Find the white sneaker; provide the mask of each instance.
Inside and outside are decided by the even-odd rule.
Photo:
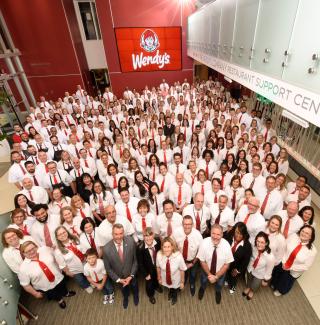
[[[231,294],[235,294],[233,293],[237,290],[235,289],[237,288],[233,287],[229,289],[229,293]]]
[[[110,296],[109,294],[109,304],[113,304],[114,302],[114,294],[113,292]]]
[[[109,295],[104,295],[103,304],[105,305],[109,303]]]
[[[275,290],[273,294],[278,297],[282,295],[278,290]]]
[[[228,282],[226,281],[224,281],[224,286],[228,286]]]
[[[85,289],[85,290],[88,294],[92,294],[93,292],[93,288],[90,286]]]

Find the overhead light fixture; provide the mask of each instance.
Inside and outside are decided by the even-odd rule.
[[[287,110],[283,109],[282,116],[286,117],[297,124],[305,128],[307,128],[309,127],[309,123],[303,119],[290,112]]]
[[[233,82],[232,79],[228,78],[229,77],[224,76],[224,78],[227,82],[232,83]]]

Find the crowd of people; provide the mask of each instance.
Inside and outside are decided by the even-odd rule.
[[[77,294],[67,288],[66,278],[71,278],[90,295],[95,290],[102,291],[103,304],[114,304],[115,287],[121,287],[124,308],[128,307],[130,291],[135,305],[139,304],[138,278],[143,279],[150,304],[156,304],[156,294],[168,288],[168,297],[172,305],[176,304],[179,292],[187,285],[186,294],[195,295],[202,301],[207,285],[215,285],[215,303],[220,304],[224,285],[230,294],[235,294],[238,279],[245,279],[244,299],[251,300],[261,286],[270,286],[277,297],[289,292],[297,278],[310,268],[316,255],[314,210],[311,204],[311,190],[304,175],[289,183],[286,177],[289,168],[288,151],[277,144],[277,136],[270,119],[264,119],[260,111],[248,109],[245,100],[235,100],[219,81],[211,79],[191,84],[186,81],[169,86],[164,79],[158,88],[146,88],[140,92],[126,88],[120,100],[108,87],[101,96],[91,97],[79,84],[74,94],[65,93],[65,97],[53,102],[41,97],[36,107],[31,107],[25,126],[15,125],[8,181],[16,185],[20,192],[14,197],[15,208],[12,212],[10,225],[2,233],[4,260],[19,279],[21,286],[34,297],[56,300],[61,308],[66,308],[65,298]]]

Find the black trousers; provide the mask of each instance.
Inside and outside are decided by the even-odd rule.
[[[134,277],[127,286],[123,287],[122,286],[122,290],[123,298],[127,300],[130,294],[130,289],[135,297],[139,295],[138,283],[136,277]]]
[[[60,283],[55,286],[54,288],[44,292],[42,293],[50,300],[54,300],[59,301],[64,298],[63,297],[67,295],[68,291],[67,287],[66,286],[65,279],[63,279]]]
[[[296,279],[290,274],[290,271],[284,270],[282,267],[282,263],[279,263],[274,269],[272,275],[271,285],[273,286],[275,290],[278,290],[281,294],[285,294],[289,292],[293,286],[294,283]]]
[[[179,288],[169,288],[169,298],[177,300],[177,299]]]
[[[158,283],[156,270],[153,271],[155,272],[151,272],[150,277],[151,275],[151,279],[150,280],[146,280],[146,292],[148,297],[153,297],[155,293],[155,288],[156,290],[159,286],[159,283]]]

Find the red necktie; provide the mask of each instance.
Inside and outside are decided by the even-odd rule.
[[[53,180],[54,184],[58,184],[58,181],[56,175],[53,175]]]
[[[21,165],[20,163],[19,166],[24,176],[26,173],[25,169],[21,166]]]
[[[85,218],[86,217],[85,213],[84,213],[82,208],[80,208],[80,214],[82,218]]]
[[[206,177],[208,181],[209,179],[209,166],[208,168],[209,164],[207,161],[206,166]]]
[[[235,209],[236,201],[236,190],[233,190],[232,205],[232,209],[234,210]]]
[[[34,183],[36,186],[39,186],[39,184],[35,176],[36,175],[31,176],[33,177]]]
[[[25,236],[30,235],[27,228],[27,225],[23,225],[22,228],[19,229],[22,231],[23,235],[27,235]]]
[[[239,243],[240,242],[238,242],[234,240],[234,244],[231,249],[233,254],[234,254]]]
[[[251,214],[249,213],[248,213],[245,218],[243,222],[244,222],[246,225]]]
[[[104,218],[105,215],[105,211],[102,197],[100,196],[103,194],[99,194],[98,197],[99,197],[98,201],[99,205],[100,215]]]
[[[146,228],[146,221],[145,217],[142,217],[142,231],[144,232]]]
[[[185,126],[184,133],[184,141],[186,141],[186,128]]]
[[[180,154],[181,152],[181,161],[183,164],[183,150],[181,148],[180,152],[181,150]]]
[[[152,180],[154,183],[155,179],[155,166],[153,166],[153,173]]]
[[[31,190],[29,190],[29,196],[31,201],[33,202],[34,200]]]
[[[166,267],[166,282],[168,285],[172,285],[171,273],[170,262],[169,258],[167,258]]]
[[[260,258],[260,257],[262,253],[261,251],[258,251],[258,255],[254,261],[253,266],[254,270],[256,268],[259,262]]]
[[[267,140],[268,132],[268,128],[265,133],[264,137],[265,143]]]
[[[37,259],[32,261],[38,262],[39,265],[42,270],[47,278],[49,282],[54,282],[55,278],[54,274],[52,272],[45,263]]]
[[[288,218],[285,224],[285,225],[284,229],[283,234],[286,239],[288,236],[289,229],[290,223],[290,218]]]
[[[130,210],[127,203],[126,205],[126,212],[127,218],[131,223],[132,219]]]
[[[252,189],[255,183],[255,179],[254,177],[249,187],[251,189]]]
[[[192,183],[193,186],[194,184],[195,178],[196,177],[191,175]]]
[[[192,132],[194,132],[194,119],[192,122]]]
[[[121,145],[120,146],[119,150],[120,154],[120,158],[122,158],[123,152]]]
[[[156,262],[156,257],[157,253],[155,247],[149,247],[149,248],[152,252],[152,257],[153,263],[155,266]]]
[[[204,194],[204,185],[202,183],[201,188],[201,194],[205,195]]]
[[[97,274],[94,270],[93,273],[94,271],[95,282],[98,283],[99,281],[99,279]]]
[[[183,255],[182,253],[184,260],[187,260],[188,254],[188,247],[189,241],[188,243],[188,238],[187,235],[184,241],[183,248]]]
[[[171,236],[172,232],[172,223],[171,219],[168,219],[167,222],[168,222],[167,227],[167,236]]]
[[[21,251],[20,249],[21,245],[17,248],[14,249],[18,250],[19,253],[23,261],[25,258],[25,257]]]
[[[66,117],[67,123],[70,127],[70,123],[71,124],[69,119],[67,115]]]
[[[167,164],[167,161],[166,152],[164,149],[163,153],[164,163]]]
[[[117,181],[116,176],[113,176],[113,188],[116,189],[117,187]]]
[[[39,161],[37,157],[35,157],[36,163],[37,166],[39,163]]]
[[[218,203],[218,198],[216,193],[215,192],[214,203]]]
[[[72,232],[73,235],[78,236],[79,236],[78,232],[76,231],[75,226],[71,226],[70,228]]]
[[[163,180],[161,184],[160,191],[163,192],[164,190],[165,177],[163,177]]]
[[[183,187],[179,186],[178,197],[178,201],[177,202],[179,207],[181,205],[182,201],[182,188]]]
[[[267,195],[266,195],[261,207],[261,211],[260,209],[262,215],[263,215],[267,204],[269,198],[270,192],[268,192]]]
[[[223,190],[224,186],[224,177],[226,176],[222,175],[221,180],[221,187]]]
[[[200,231],[200,226],[201,222],[199,212],[197,212],[196,217],[196,229]]]
[[[215,224],[220,224],[221,212],[223,211],[219,210],[219,213],[216,219],[215,220]]]
[[[216,270],[217,258],[217,248],[215,245],[214,248],[212,255],[212,258],[210,270],[210,273],[214,275],[216,274]]]
[[[291,253],[289,256],[289,257],[285,263],[284,266],[286,269],[290,269],[293,264],[295,259],[297,255],[301,249],[302,247],[302,243],[299,243]]]
[[[44,235],[45,245],[48,247],[53,247],[53,243],[51,237],[48,225],[46,222],[44,225],[43,232],[44,230]]]
[[[157,217],[159,213],[159,212],[157,200],[157,199],[156,195],[154,199],[155,199],[156,213]]]
[[[122,249],[121,244],[117,244],[118,248],[118,252],[120,260],[123,262],[123,260],[124,258]]]
[[[148,164],[148,160],[146,156],[145,157],[145,164],[146,168]]]
[[[88,150],[87,150],[90,157],[92,158],[92,155],[89,148]]]
[[[82,255],[82,253],[77,247],[72,244],[71,244],[68,246],[66,247],[71,251],[83,262],[85,257],[83,253]]]
[[[96,246],[94,239],[92,236],[92,234],[89,234],[90,244],[91,248],[97,249]]]
[[[177,165],[176,170],[176,174],[180,173],[179,172],[179,165]]]
[[[74,145],[77,158],[80,159],[80,155],[78,150],[76,146],[77,145]]]
[[[89,167],[88,163],[86,159],[84,159],[86,169],[87,168]]]
[[[297,187],[295,187],[295,189],[289,194],[295,194],[297,190]]]

